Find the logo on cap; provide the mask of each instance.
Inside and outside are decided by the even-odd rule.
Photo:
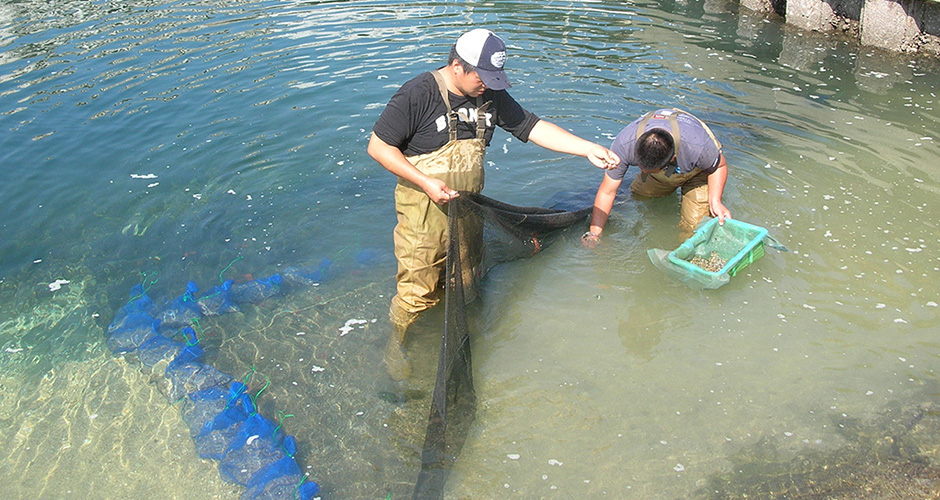
[[[493,66],[497,68],[502,68],[504,65],[507,57],[505,51],[500,51],[492,54],[490,61]]]

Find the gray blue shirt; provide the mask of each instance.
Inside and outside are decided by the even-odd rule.
[[[717,169],[721,153],[720,143],[712,138],[706,126],[694,116],[686,112],[667,108],[654,111],[643,132],[656,128],[661,128],[672,133],[669,115],[675,115],[679,128],[679,149],[675,164],[668,165],[664,170],[668,175],[674,173],[687,173],[697,168],[706,173],[711,173]],[[610,149],[621,158],[621,164],[605,174],[613,180],[622,180],[629,166],[636,165],[635,156],[635,145],[637,137],[637,128],[644,117],[641,117],[626,126],[615,138]]]

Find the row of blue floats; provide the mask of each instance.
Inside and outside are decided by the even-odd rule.
[[[280,423],[261,415],[247,385],[253,369],[243,382],[205,362],[205,350],[200,346],[197,330],[201,318],[239,311],[240,306],[259,303],[282,292],[285,286],[313,286],[322,281],[330,265],[329,259],[324,259],[316,270],[290,268],[269,277],[238,284],[228,280],[200,294],[196,282],[189,282],[180,297],[159,304],[146,294],[145,283],[136,285],[131,289],[129,302],[119,309],[107,331],[106,345],[117,356],[134,353],[141,364],[152,369],[165,362],[164,376],[168,387],[167,396],[171,403],[180,403],[183,418],[187,425],[199,456],[217,461],[221,479],[245,486],[244,500],[291,499],[310,500],[319,492],[319,485],[307,478],[296,458],[297,444],[294,437],[285,433],[281,425],[285,416],[279,412]]]

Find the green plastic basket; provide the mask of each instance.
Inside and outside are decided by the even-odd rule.
[[[724,224],[720,226],[717,218],[713,218],[698,228],[690,238],[668,254],[667,259],[687,273],[705,278],[714,277],[725,274],[733,276],[764,255],[764,240],[768,235],[768,229],[732,219],[725,219]],[[727,261],[719,271],[708,271],[691,262],[694,257],[708,258],[715,251],[721,259]]]

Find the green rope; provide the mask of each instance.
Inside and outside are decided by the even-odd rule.
[[[188,336],[183,333],[183,327],[174,332],[171,338],[174,339],[178,338],[182,338],[187,346],[193,346],[198,345],[199,341],[199,337],[197,333],[195,341],[191,341]]]
[[[270,385],[270,380],[269,378],[266,374],[265,377],[266,381],[264,385],[252,398],[252,402],[255,408],[255,412],[256,414],[258,409],[257,400],[258,398],[263,391]]]
[[[183,294],[182,298],[182,302],[195,302],[196,300],[195,296],[190,292],[188,290]]]
[[[202,328],[198,318],[193,318],[191,321],[195,335],[195,342],[191,343],[187,338],[187,344],[191,346],[198,344],[200,339],[203,338],[205,330]]]
[[[200,299],[200,300],[205,299],[207,299],[221,294],[221,292],[222,291],[218,290],[214,292],[214,293],[201,296]]]
[[[300,498],[300,489],[307,479],[307,475],[305,472],[301,477],[300,481],[295,488],[292,495],[293,498]]]
[[[148,273],[144,272],[141,273],[142,277],[142,281],[141,285],[144,293],[146,293],[152,285],[154,285],[159,279],[155,278],[148,283],[145,284],[146,278]],[[154,276],[158,274],[157,272],[153,272]]]
[[[142,292],[139,294],[130,298],[128,304],[132,303],[136,300],[142,298],[147,292],[153,284],[157,283],[158,279],[155,278],[148,283],[147,280],[148,272],[141,272],[142,280],[141,282]],[[157,272],[154,272],[153,275],[157,275]]]
[[[219,278],[220,284],[224,284],[224,280],[222,276],[234,263],[243,258],[244,257],[238,257],[230,262],[219,274]],[[223,290],[216,290],[215,292],[210,294],[204,295],[199,300],[210,298],[221,294]]]
[[[249,371],[246,374],[244,378],[244,385],[247,386],[251,376],[255,373],[257,372],[252,364]]]
[[[295,416],[292,414],[286,414],[282,411],[278,410],[277,414],[278,418],[278,425],[274,429],[272,435],[272,439],[276,440],[277,432],[283,425],[284,419]],[[289,457],[294,458],[293,454],[289,453],[282,445],[282,448]]]
[[[252,365],[249,370],[246,374],[243,380],[243,385],[247,388],[249,381],[251,377],[256,371],[253,365]],[[241,395],[240,391],[239,394],[233,395],[230,399],[226,406],[231,407],[233,401],[234,401]]]
[[[240,256],[230,262],[219,274],[219,279],[220,283],[224,283],[223,277],[222,276],[233,264],[239,260],[244,259],[242,258],[244,257]]]
[[[254,407],[254,411],[251,415],[258,413],[257,399],[260,395],[270,384],[270,379],[265,375],[266,382],[262,388],[258,392],[253,395],[249,393],[249,397]],[[251,365],[249,372],[246,373],[243,384],[247,387],[250,379],[256,372],[255,366]]]

